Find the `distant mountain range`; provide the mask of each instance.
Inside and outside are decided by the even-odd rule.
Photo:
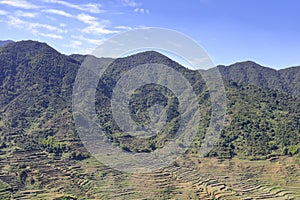
[[[6,45],[0,49],[0,135],[2,139],[2,146],[13,148],[17,147],[25,150],[40,149],[56,156],[61,156],[67,152],[72,152],[70,159],[83,159],[88,155],[85,151],[75,130],[71,110],[71,103],[73,84],[78,70],[85,56],[81,55],[66,56],[44,43],[33,41],[9,42],[5,41]],[[221,136],[219,145],[207,156],[228,157],[238,156],[243,157],[266,157],[273,154],[292,155],[298,153],[300,149],[300,107],[299,103],[300,75],[300,67],[293,67],[279,70],[263,67],[251,61],[246,61],[227,66],[218,66],[223,77],[226,89],[228,105],[227,117],[228,123]],[[209,120],[210,104],[204,81],[196,72],[187,69],[163,55],[153,51],[149,51],[123,58],[116,59],[108,69],[106,75],[99,81],[96,105],[101,124],[107,132],[108,138],[125,150],[132,151],[151,151],[162,146],[171,136],[179,116],[176,110],[176,103],[172,106],[165,105],[170,94],[165,93],[161,98],[151,99],[152,103],[158,103],[168,107],[169,121],[161,135],[147,140],[137,140],[132,137],[120,134],[120,130],[112,119],[110,107],[110,97],[112,89],[122,73],[139,64],[148,63],[161,63],[170,66],[184,74],[195,89],[200,100],[207,111],[203,114],[205,119],[201,125],[198,141],[195,141],[191,151],[195,153],[201,144],[201,138],[205,132]],[[142,124],[147,122],[147,107],[133,103],[136,120]],[[145,98],[153,98],[148,87],[137,92],[135,102],[143,102]],[[158,88],[157,91],[164,93],[164,89]],[[47,143],[51,139],[52,144]]]

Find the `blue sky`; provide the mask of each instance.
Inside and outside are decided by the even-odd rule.
[[[299,13],[300,1],[294,0],[250,0],[246,1],[240,0],[189,0],[185,1],[175,0],[99,0],[86,1],[64,0],[0,0],[0,26],[1,40],[11,39],[16,41],[31,39],[46,42],[64,54],[79,53],[89,53],[104,39],[127,30],[142,27],[159,27],[172,29],[187,35],[199,43],[211,57],[215,64],[230,64],[240,61],[251,60],[263,65],[279,69],[291,66],[300,65],[300,17]]]

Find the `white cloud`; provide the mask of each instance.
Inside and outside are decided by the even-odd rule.
[[[19,17],[34,18],[38,15],[37,13],[29,12],[24,12],[20,10],[19,10],[15,12],[15,15]]]
[[[71,37],[75,39],[81,40],[82,41],[87,42],[94,45],[99,45],[106,39],[98,39],[88,38],[81,35],[79,36],[72,35]]]
[[[84,23],[88,24],[99,23],[97,22],[98,20],[97,18],[87,14],[82,13],[78,15],[77,16],[76,18],[80,21]]]
[[[25,22],[22,20],[16,17],[10,16],[9,15],[7,23],[9,26],[17,27],[18,28],[22,28],[20,27],[24,26]]]
[[[112,34],[117,33],[120,31],[110,30],[108,29],[99,24],[93,24],[95,25],[91,25],[81,31],[88,34],[99,35]]]
[[[150,11],[148,9],[140,8],[136,8],[135,7],[134,12],[139,12],[145,14],[150,14]]]
[[[9,6],[25,9],[36,9],[40,7],[37,6],[32,4],[25,0],[1,0],[0,3],[1,4],[9,5]]]
[[[67,17],[71,17],[70,18],[74,16],[72,15],[71,14],[66,12],[62,10],[52,9],[44,9],[46,10],[42,10],[42,12],[46,13],[59,15]]]
[[[142,4],[143,3],[137,2],[134,0],[120,0],[123,6],[128,6],[134,8],[133,12],[134,11],[135,12],[139,12],[145,14],[150,14],[150,13],[149,9],[141,8]]]
[[[58,19],[53,16],[49,15],[45,15],[45,18],[49,21],[58,21],[56,20]]]
[[[105,20],[99,21],[99,19],[90,15],[82,13],[78,15],[77,14],[77,19],[82,22],[89,25],[87,27],[81,30],[84,33],[96,35],[110,34],[117,33],[120,31],[110,30],[106,28],[106,27],[108,23],[111,23],[107,20]]]
[[[76,40],[72,40],[69,42],[71,43],[63,46],[73,48],[75,49],[78,49],[78,47],[82,46],[83,43],[80,41]]]
[[[59,33],[66,33],[67,31],[51,25],[38,23],[33,23],[27,22],[28,25],[30,29],[42,28],[47,30],[49,31],[53,31]]]
[[[88,14],[82,13],[81,13],[76,16],[74,16],[70,14],[60,10],[49,9],[47,10],[43,10],[48,13],[56,14],[76,19],[83,23],[88,25],[87,27],[81,30],[81,31],[85,33],[97,35],[100,34],[108,34],[117,33],[118,31],[106,29],[106,24],[109,22],[103,20],[101,21],[97,18]]]
[[[123,6],[136,7],[141,6],[141,3],[139,3],[133,0],[121,0],[121,4],[122,2]]]
[[[0,10],[0,15],[7,15],[8,13],[6,11]]]
[[[82,36],[73,36],[71,37],[75,39],[69,42],[69,44],[65,44],[62,46],[69,48],[67,49],[71,49],[70,52],[72,54],[80,54],[84,55],[91,54],[98,44],[94,43],[87,38],[85,38]],[[82,39],[77,39],[80,38]]]
[[[25,29],[29,30],[33,33],[39,32],[38,29],[45,29],[48,31],[50,31],[58,33],[66,33],[67,31],[51,25],[38,23],[35,23],[24,21],[18,18],[13,16],[9,16],[8,19],[7,23],[9,26],[13,26],[13,27]]]
[[[70,14],[60,10],[50,9],[46,9],[48,10],[44,10],[44,12],[61,15],[64,16],[76,19],[83,23],[89,25],[81,30],[81,32],[89,34],[98,35],[106,34],[110,34],[117,33],[118,31],[106,29],[106,25],[110,22],[105,20],[99,21],[99,19],[95,17],[88,14],[82,13],[81,13],[76,16]]]
[[[101,13],[105,11],[101,9],[102,5],[98,4],[89,3],[87,4],[81,6],[83,6],[83,10],[86,11],[88,11],[92,13]]]
[[[118,26],[114,28],[117,28],[115,29],[128,30],[132,30],[132,27],[126,26]]]
[[[101,4],[91,3],[79,5],[77,4],[73,4],[65,1],[59,0],[44,0],[44,2],[51,3],[59,4],[67,7],[83,11],[86,11],[92,13],[101,13],[105,11],[101,9],[102,5]]]
[[[45,37],[53,39],[63,39],[63,36],[56,34],[46,33],[36,32],[37,34],[43,37]]]

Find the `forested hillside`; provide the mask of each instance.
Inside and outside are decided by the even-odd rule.
[[[46,44],[34,41],[22,41],[8,44],[0,48],[0,155],[1,183],[4,193],[18,191],[22,188],[35,189],[55,188],[54,193],[59,193],[58,185],[63,184],[68,185],[60,191],[68,191],[79,196],[85,191],[90,191],[92,195],[97,189],[86,186],[84,182],[79,182],[84,186],[78,186],[78,182],[83,176],[85,180],[93,180],[89,173],[80,168],[72,168],[82,162],[90,162],[90,155],[83,146],[75,129],[72,113],[72,95],[74,82],[79,68],[86,55],[73,55],[67,56],[60,53]],[[227,66],[218,66],[223,78],[227,99],[226,123],[218,143],[206,157],[225,158],[239,158],[251,160],[266,159],[276,156],[300,156],[300,103],[299,99],[300,79],[300,67],[292,67],[277,71],[273,69],[261,66],[253,62],[248,61]],[[178,101],[172,92],[166,88],[155,85],[149,85],[138,89],[132,97],[130,108],[134,120],[143,127],[149,123],[148,108],[154,104],[158,104],[166,108],[167,122],[161,131],[155,136],[144,139],[139,139],[123,133],[112,118],[110,103],[113,88],[123,74],[138,65],[149,63],[161,63],[173,68],[182,74],[189,81],[198,97],[203,119],[199,125],[197,136],[188,152],[189,155],[197,155],[210,120],[211,105],[208,91],[204,81],[199,73],[185,68],[163,55],[153,51],[149,51],[122,58],[115,59],[99,81],[96,96],[96,109],[101,125],[105,131],[108,138],[117,147],[129,152],[151,152],[164,146],[166,142],[176,134],[180,117],[178,110]],[[97,58],[100,63],[104,58]]]
[[[51,144],[46,144],[49,138],[65,149],[70,148],[77,139],[71,115],[71,98],[73,86],[77,71],[84,57],[79,55],[65,56],[43,43],[27,41],[10,44],[0,50],[0,76],[1,92],[0,97],[1,113],[1,133],[3,146],[11,147],[16,146],[27,149],[34,148],[51,148]],[[229,121],[221,137],[220,144],[210,155],[231,157],[237,155],[242,157],[253,156],[266,156],[272,154],[293,155],[299,151],[300,131],[299,97],[297,91],[299,87],[299,66],[278,71],[249,62],[239,63],[226,67],[222,66],[218,67],[223,77],[226,88],[228,108],[227,117]],[[100,80],[98,85],[96,107],[101,123],[110,138],[125,149],[132,151],[151,151],[163,145],[164,138],[172,137],[172,132],[176,132],[175,126],[179,116],[176,110],[177,101],[168,91],[156,85],[152,92],[150,86],[139,89],[133,98],[132,111],[139,114],[133,115],[137,122],[147,124],[147,108],[144,102],[150,97],[148,108],[152,104],[158,103],[167,106],[168,122],[165,129],[156,137],[151,138],[147,141],[136,141],[132,138],[122,134],[111,118],[110,100],[112,89],[121,75],[135,66],[146,63],[160,63],[170,66],[183,74],[190,82],[199,98],[199,102],[204,108],[209,106],[209,96],[205,83],[199,73],[187,69],[166,57],[156,52],[146,52],[115,60]],[[205,131],[207,121],[203,120],[200,129]],[[209,121],[209,108],[203,115]],[[200,145],[201,141],[194,141]],[[173,102],[170,106],[167,102]],[[19,137],[22,142],[18,142]],[[60,149],[60,154],[64,151]]]

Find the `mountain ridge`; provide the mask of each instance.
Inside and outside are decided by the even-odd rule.
[[[298,68],[300,67],[300,63],[299,65],[291,66],[289,66],[279,69],[272,68],[271,66],[265,66],[257,63],[257,62],[250,60],[247,60],[243,61],[239,61],[228,65],[224,65],[220,64],[215,66],[216,67],[228,67],[242,64],[249,63],[265,68],[271,69],[276,71],[280,71],[292,68]],[[0,44],[3,42],[10,44],[14,43],[19,44],[30,43],[37,44],[41,44],[46,45],[52,49],[58,52],[57,50],[46,43],[35,40],[23,40],[19,41],[7,40],[0,40]],[[60,54],[71,57],[76,56],[81,56],[85,57],[90,55],[88,54],[72,54],[68,55],[59,52]],[[150,51],[144,51],[147,52],[155,52],[162,55],[164,54],[158,52],[149,50]],[[0,45],[0,49],[2,47],[4,47]],[[97,57],[100,58],[104,58],[102,57]],[[115,59],[117,58],[113,58],[111,59]],[[168,56],[163,55],[166,57]],[[143,53],[145,53],[144,52],[140,52]],[[136,54],[132,54],[135,55],[137,55]],[[136,53],[138,54],[140,53]],[[127,55],[126,57],[128,57]]]
[[[295,84],[300,81],[299,76],[294,76],[300,72],[300,66],[277,70],[266,67],[261,66],[251,61],[247,61],[245,62],[241,62],[237,63],[227,66],[217,66],[223,78],[234,81],[241,84],[248,84],[255,85],[259,87],[265,87],[282,91],[296,96],[300,96],[300,91],[299,84]]]
[[[71,102],[73,85],[77,72],[82,62],[86,56],[82,55],[73,55],[67,56],[60,53],[45,43],[41,43],[36,41],[23,41],[10,44],[4,47],[0,48],[0,85],[1,89],[0,94],[0,110],[4,117],[2,124],[7,125],[2,127],[8,133],[23,132],[27,138],[28,132],[33,133],[32,137],[39,137],[38,132],[48,132],[45,137],[56,135],[59,141],[64,137],[64,131],[70,131],[75,133],[73,125],[68,127],[61,123],[54,111],[64,111],[61,116],[71,116]],[[295,67],[280,71],[280,73],[285,73],[285,81],[291,85],[284,86],[278,71],[270,68],[263,67],[251,61],[247,61],[226,67],[218,66],[219,70],[223,77],[229,99],[232,103],[232,109],[238,109],[232,113],[239,117],[240,107],[236,108],[237,101],[242,106],[247,99],[251,99],[251,103],[262,104],[266,104],[265,99],[269,101],[268,106],[270,110],[266,110],[267,115],[277,115],[282,118],[279,114],[281,109],[285,112],[297,112],[297,105],[292,102],[298,102],[292,95],[291,91],[295,88],[299,88],[299,80],[294,70],[299,71],[300,67]],[[113,86],[124,72],[135,66],[145,63],[161,63],[173,67],[183,74],[192,84],[196,92],[205,103],[208,99],[209,95],[205,89],[205,83],[198,72],[185,68],[176,62],[161,54],[153,51],[140,53],[122,58],[115,59],[111,66],[107,70],[105,78],[100,80],[98,86],[100,93],[99,94],[98,105],[100,109],[98,114],[110,120],[111,114],[107,109],[111,106],[109,101]],[[103,125],[106,125],[111,135],[111,130],[118,130],[116,125],[112,121],[107,124],[104,118]],[[140,99],[147,96],[150,92],[149,88],[145,88],[146,93],[142,91],[138,92]],[[38,121],[38,128],[31,128],[33,121]],[[250,110],[255,108],[258,112],[262,112],[256,106],[251,104]],[[173,110],[169,110],[172,116],[176,118],[177,114]],[[157,99],[165,105],[166,100],[162,97]],[[146,115],[142,114],[136,118],[147,119]],[[249,122],[254,116],[249,116],[245,113]],[[286,93],[288,97],[284,97],[282,93]],[[137,109],[146,109],[143,107],[137,107]],[[289,113],[289,119],[294,115]],[[272,110],[278,110],[274,114]],[[296,125],[292,125],[294,131]],[[159,89],[157,90],[163,92],[164,90]]]

